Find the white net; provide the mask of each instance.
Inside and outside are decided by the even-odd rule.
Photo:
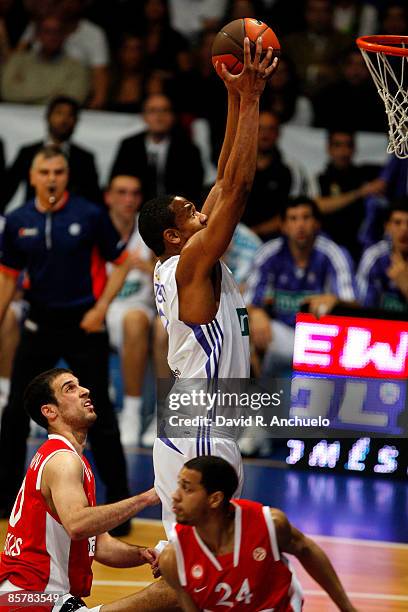
[[[399,158],[408,158],[408,57],[389,55],[383,52],[373,52],[360,48],[362,54],[376,86],[378,92],[384,103],[389,126],[389,141],[387,152],[393,153]],[[408,46],[404,43],[398,46],[404,47]]]

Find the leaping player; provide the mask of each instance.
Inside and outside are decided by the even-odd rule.
[[[249,39],[244,40],[244,68],[239,75],[231,75],[223,64],[218,63],[215,69],[226,85],[228,93],[228,113],[225,137],[218,164],[217,180],[199,213],[193,203],[182,197],[171,195],[150,200],[142,208],[139,219],[141,237],[160,259],[155,268],[154,279],[157,308],[169,335],[168,363],[178,379],[249,378],[249,342],[246,310],[243,300],[230,272],[220,259],[227,249],[244,209],[252,184],[256,167],[259,113],[259,101],[268,77],[276,70],[277,60],[272,60],[272,49],[268,49],[265,57],[261,62],[262,42],[257,40],[255,58],[251,60]],[[171,507],[171,494],[176,489],[177,476],[185,461],[197,455],[208,454],[220,455],[233,464],[238,474],[238,495],[242,486],[242,461],[236,441],[212,437],[209,428],[202,428],[196,438],[157,438],[153,450],[155,477],[155,488],[163,504],[163,522],[168,534],[174,517]]]

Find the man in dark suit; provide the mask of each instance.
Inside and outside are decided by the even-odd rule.
[[[46,144],[59,146],[69,160],[70,174],[68,188],[71,193],[81,196],[90,201],[102,204],[102,199],[98,184],[98,178],[93,154],[79,146],[70,142],[78,120],[80,108],[77,101],[67,96],[58,96],[51,101],[47,108],[46,114],[47,128],[47,135],[44,141],[40,141],[21,147],[13,163],[5,172],[4,180],[1,187],[0,212],[3,212],[8,203],[13,197],[19,186],[23,181],[26,185],[26,190],[24,202],[32,198],[35,193],[29,183],[29,173],[32,161],[36,153]]]
[[[111,177],[118,175],[138,176],[142,182],[146,200],[167,193],[176,193],[194,201],[200,200],[203,178],[203,170],[199,150],[182,130],[176,126],[176,120],[170,99],[163,95],[155,94],[148,97],[144,103],[143,116],[147,126],[147,130],[122,141],[112,168]]]

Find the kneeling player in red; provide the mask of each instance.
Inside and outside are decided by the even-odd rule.
[[[302,608],[303,600],[302,591],[294,573],[283,553],[293,554],[343,612],[355,611],[330,561],[322,549],[312,540],[292,526],[283,512],[248,500],[230,499],[237,486],[237,476],[233,467],[222,458],[211,456],[201,456],[187,462],[180,472],[177,492],[173,494],[174,510],[177,521],[171,541],[160,557],[160,569],[165,579],[177,592],[183,612],[196,612],[200,610],[211,612],[226,609],[253,612],[299,612]]]

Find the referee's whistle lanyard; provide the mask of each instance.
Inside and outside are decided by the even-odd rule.
[[[65,206],[68,200],[69,196],[68,191],[65,191],[63,195],[59,201],[53,206],[51,210],[46,210],[42,207],[37,198],[36,197],[35,204],[36,208],[45,215],[45,242],[47,251],[52,249],[52,217],[53,213],[59,210]]]
[[[52,246],[52,215],[51,211],[46,213],[45,226],[45,238],[46,248],[47,250],[51,250]]]

